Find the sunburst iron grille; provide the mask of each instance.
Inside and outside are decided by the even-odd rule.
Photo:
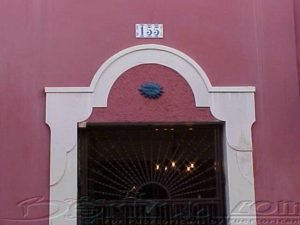
[[[121,224],[143,225],[145,218],[158,224],[162,220],[166,224],[175,224],[184,221],[194,224],[201,224],[209,224],[213,220],[223,219],[224,211],[221,152],[220,154],[219,131],[218,126],[189,126],[185,125],[177,126],[103,126],[86,128],[80,132],[82,140],[79,144],[81,149],[79,157],[80,165],[80,177],[79,182],[81,198],[88,199],[89,207],[82,205],[81,212],[85,211],[96,216],[87,218],[88,224],[113,224],[115,220]],[[149,213],[149,204],[154,204]],[[190,212],[186,212],[190,206]]]

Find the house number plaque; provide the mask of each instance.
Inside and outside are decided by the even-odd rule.
[[[136,38],[163,38],[163,24],[136,24],[135,26],[136,34]]]

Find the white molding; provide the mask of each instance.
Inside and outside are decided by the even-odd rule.
[[[247,216],[255,219],[255,202],[253,173],[252,150],[251,127],[255,120],[255,110],[254,97],[255,87],[213,87],[204,71],[195,61],[185,54],[175,49],[160,45],[149,44],[131,47],[121,51],[110,58],[102,65],[96,73],[89,87],[45,87],[46,97],[46,121],[51,130],[50,175],[50,202],[66,202],[68,198],[76,202],[77,196],[77,129],[78,123],[87,119],[91,114],[93,107],[107,107],[108,96],[115,81],[127,70],[137,65],[153,63],[166,66],[178,72],[188,83],[195,97],[195,106],[200,107],[210,107],[212,113],[216,118],[225,122],[225,139],[224,150],[226,170],[226,178],[228,210],[228,215],[232,216],[236,212],[237,206],[242,201],[248,201],[253,204],[247,211]],[[54,225],[76,225],[76,213],[73,221],[66,216],[51,216],[49,224]],[[56,207],[50,205],[50,215],[55,215]],[[232,220],[231,224],[239,223]],[[256,224],[255,220],[251,223]]]
[[[211,87],[209,90],[210,93],[218,93],[222,92],[227,93],[249,93],[253,92],[254,94],[255,90],[255,87],[251,86],[233,87],[235,86],[231,87],[228,87],[230,86],[224,87],[219,86],[217,87]]]

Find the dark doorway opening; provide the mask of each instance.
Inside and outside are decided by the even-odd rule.
[[[85,128],[80,128],[78,132],[79,137],[78,166],[78,224],[91,224],[95,225],[122,224],[140,225],[149,224],[202,224],[206,225],[217,224],[225,224],[225,207],[222,144],[222,124],[166,125],[130,125],[89,125]]]

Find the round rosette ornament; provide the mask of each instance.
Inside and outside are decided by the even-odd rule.
[[[143,84],[142,84],[139,89],[138,89],[142,96],[144,96],[146,98],[153,99],[157,99],[161,97],[164,92],[162,86],[161,88],[160,84],[152,82],[148,82]]]

